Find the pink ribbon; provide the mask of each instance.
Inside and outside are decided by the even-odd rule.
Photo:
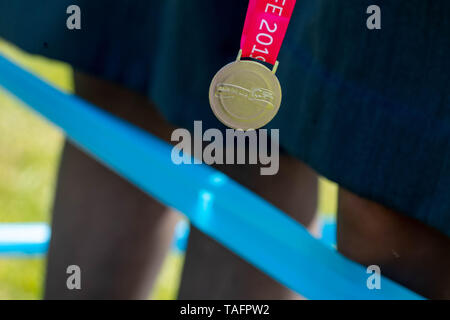
[[[296,2],[296,0],[250,0],[248,8],[241,41],[242,57],[250,57],[273,64],[275,64],[289,24]]]

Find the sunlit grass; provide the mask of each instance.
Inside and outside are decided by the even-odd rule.
[[[9,222],[34,222],[49,221],[59,157],[63,140],[62,134],[43,119],[33,113],[14,98],[0,90],[0,223]],[[0,262],[0,299],[37,299],[41,298],[45,262],[43,258],[17,259],[10,259],[2,258]],[[25,54],[4,42],[0,41],[0,52],[53,84],[66,91],[70,91],[73,86],[70,66],[59,63],[55,63],[45,59]]]
[[[156,282],[155,287],[153,292],[150,296],[151,299],[164,300],[171,300],[176,299],[177,294],[183,265],[184,261],[184,254],[177,252],[171,252],[167,257],[162,267],[161,272]]]
[[[327,216],[331,216],[335,215],[337,208],[337,194],[338,188],[337,184],[333,183],[328,180],[321,178],[319,182],[319,190],[318,209],[321,213]]]
[[[31,112],[14,98],[0,90],[0,222],[23,221],[48,221],[50,208],[52,200],[58,160],[63,139],[62,134],[56,129],[48,124],[45,120]],[[38,74],[48,81],[62,89],[70,91],[73,87],[71,70],[68,66],[61,63],[55,63],[42,58],[27,55],[4,42],[0,42],[0,52],[7,57],[13,57],[15,62]]]
[[[40,258],[30,258],[24,259],[18,258],[20,259],[0,259],[0,300],[10,300],[14,299],[29,300],[39,299],[41,296],[43,276],[44,276],[44,259]]]

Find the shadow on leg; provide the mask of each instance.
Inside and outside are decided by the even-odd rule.
[[[341,188],[339,194],[338,225],[338,250],[344,255],[351,259],[364,265],[379,265],[382,274],[426,297],[437,299],[450,299],[450,239],[436,230],[422,223],[376,203],[357,196]]]

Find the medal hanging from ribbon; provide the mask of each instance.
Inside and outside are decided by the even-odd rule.
[[[225,66],[215,75],[210,86],[209,97],[212,110],[220,121],[231,128],[245,130],[261,128],[274,118],[280,107],[282,94],[280,84],[275,74],[278,64],[277,58],[283,41],[297,0],[250,0],[248,8],[241,41],[241,48],[238,55],[237,60]],[[251,60],[241,60],[241,58],[251,58],[274,65],[272,71],[261,63]]]

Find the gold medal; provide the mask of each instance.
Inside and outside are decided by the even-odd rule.
[[[229,127],[242,130],[257,129],[264,126],[274,118],[278,111],[281,103],[282,94],[280,84],[275,74],[278,64],[276,63],[273,70],[269,69],[262,64],[254,61],[240,60],[241,52],[240,50],[237,60],[225,66],[215,75],[210,86],[209,95],[209,99],[212,110],[217,118],[224,124]]]

